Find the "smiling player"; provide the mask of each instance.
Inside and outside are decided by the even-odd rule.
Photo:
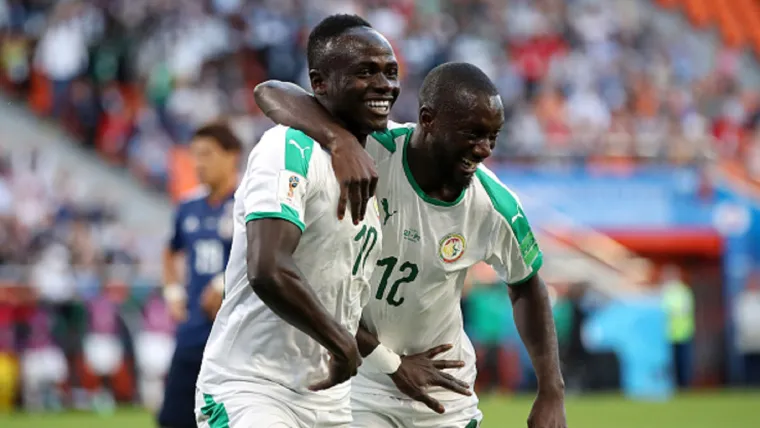
[[[358,328],[362,308],[369,298],[369,282],[381,248],[380,224],[375,204],[370,204],[365,220],[357,224],[336,219],[333,214],[341,193],[329,154],[302,132],[278,125],[266,132],[250,155],[246,172],[235,198],[233,243],[226,278],[226,296],[209,338],[198,383],[196,414],[199,427],[349,427],[351,420],[349,377],[355,375],[361,358],[354,336]],[[369,133],[386,128],[390,108],[399,94],[396,59],[388,41],[357,16],[338,15],[326,19],[313,30],[307,44],[311,83],[320,106],[329,112],[330,121],[340,121],[355,139],[363,142]],[[334,136],[326,136],[318,141],[329,142]]]
[[[477,427],[482,419],[477,398],[468,387],[475,381],[475,352],[463,329],[460,301],[464,281],[469,268],[482,261],[491,264],[509,286],[516,325],[529,352],[539,380],[539,392],[529,418],[529,427],[565,428],[564,386],[559,367],[556,337],[548,295],[537,273],[544,259],[517,197],[481,164],[490,155],[504,121],[503,105],[494,84],[474,65],[450,62],[436,68],[426,77],[420,92],[419,124],[390,124],[388,130],[372,134],[366,149],[376,160],[379,177],[377,196],[382,205],[383,251],[372,279],[372,296],[362,315],[367,331],[357,336],[365,362],[352,386],[354,427],[426,427],[449,428]],[[257,88],[257,100],[273,120],[301,129],[314,137],[335,132],[336,126],[309,94],[294,85],[271,82]],[[441,369],[456,369],[447,374]]]

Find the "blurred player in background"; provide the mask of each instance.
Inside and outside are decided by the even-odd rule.
[[[164,256],[164,296],[175,321],[179,323],[176,333],[176,347],[166,381],[163,405],[158,417],[161,427],[173,428],[195,427],[194,406],[195,384],[200,367],[204,348],[214,319],[222,301],[224,285],[223,274],[231,247],[233,194],[237,186],[239,158],[242,148],[241,142],[227,125],[215,122],[196,131],[190,145],[199,180],[204,185],[199,193],[184,201],[177,208],[172,236]],[[184,286],[178,267],[179,256],[184,256]]]
[[[5,305],[0,300],[0,414],[6,413],[12,411],[15,404],[18,377],[18,365],[16,357],[16,330],[13,321],[13,308],[9,305]]]
[[[477,398],[469,389],[476,377],[475,352],[464,331],[460,304],[463,285],[469,268],[482,261],[492,265],[509,287],[517,327],[529,353],[537,375],[539,391],[527,423],[530,428],[565,428],[564,391],[550,301],[545,286],[537,274],[544,260],[518,198],[481,163],[490,156],[504,122],[504,108],[495,85],[479,68],[467,63],[448,63],[435,68],[424,80],[419,97],[419,124],[389,124],[389,130],[372,134],[367,140],[367,151],[377,162],[379,177],[377,198],[381,201],[384,242],[381,259],[372,279],[373,294],[361,317],[369,333],[356,335],[366,363],[352,385],[353,426],[364,428],[431,427],[478,427],[482,418]],[[300,129],[315,138],[335,132],[329,128],[339,126],[309,94],[295,85],[274,84],[272,89],[283,88],[280,99],[291,97],[281,104],[273,100],[276,96],[257,97],[257,101],[272,120]],[[456,378],[440,369],[455,369]],[[416,400],[438,413],[433,414]]]
[[[119,334],[119,322],[118,305],[109,293],[107,288],[86,302],[88,315],[88,325],[87,332],[84,338],[83,347],[86,362],[100,381],[100,390],[95,392],[92,398],[94,407],[97,411],[108,412],[114,409],[115,403],[111,386],[111,378],[118,370],[123,360],[124,349]]]
[[[176,343],[174,336],[174,324],[169,313],[166,303],[159,293],[154,293],[147,301],[143,309],[143,326],[135,341],[136,362],[138,370],[140,396],[144,406],[156,413],[160,409],[163,399],[163,380],[168,371],[172,356]]]
[[[22,365],[23,399],[25,409],[29,411],[52,410],[59,410],[61,406],[61,386],[67,380],[69,372],[67,363],[64,353],[55,343],[52,336],[52,322],[50,316],[42,309],[37,308],[31,318],[29,324],[29,333],[21,359]]]
[[[364,221],[355,223],[336,219],[333,213],[342,192],[329,154],[303,133],[280,125],[267,131],[249,157],[247,169],[235,198],[235,237],[226,276],[226,296],[207,345],[199,378],[196,408],[199,427],[349,427],[351,419],[349,378],[355,374],[361,359],[354,335],[358,329],[362,308],[369,298],[369,280],[381,249],[380,222],[375,203],[371,203]],[[311,82],[320,103],[353,134],[353,141],[364,141],[369,133],[386,128],[390,108],[398,96],[398,66],[390,44],[359,17],[343,15],[325,18],[310,34],[307,48]],[[331,136],[318,140],[329,144]]]

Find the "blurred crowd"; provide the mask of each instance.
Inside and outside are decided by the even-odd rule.
[[[706,73],[698,72],[696,53],[684,37],[657,32],[641,1],[557,0],[321,0],[129,0],[0,0],[1,57],[2,79],[8,89],[26,98],[37,112],[57,118],[115,165],[124,165],[150,185],[165,189],[176,170],[172,163],[194,127],[221,116],[231,118],[250,145],[271,124],[258,113],[251,91],[256,84],[268,78],[295,81],[308,88],[304,49],[309,29],[324,16],[334,13],[359,13],[392,41],[402,64],[403,92],[394,112],[395,120],[416,120],[416,91],[426,73],[440,62],[458,60],[476,63],[496,81],[507,107],[509,118],[497,152],[501,159],[559,158],[582,162],[602,158],[623,161],[695,162],[708,158],[741,160],[754,177],[760,175],[757,96],[737,83],[738,52],[720,51],[713,68]]]

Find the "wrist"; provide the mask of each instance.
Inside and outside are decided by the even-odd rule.
[[[326,141],[325,140],[326,145],[322,147],[326,147],[331,153],[347,148],[347,145],[352,144],[356,141],[355,137],[348,131],[339,127],[329,127],[324,130]]]
[[[182,301],[183,303],[186,299],[186,291],[184,287],[180,284],[172,283],[164,286],[162,291],[164,299],[168,302],[172,303]]]
[[[353,355],[358,352],[355,337],[350,335],[350,333],[339,323],[335,322],[335,324],[331,327],[335,329],[333,334],[329,335],[327,338],[328,343],[323,345],[332,355],[338,359],[347,360]]]
[[[543,383],[539,381],[537,394],[548,397],[563,398],[565,389],[564,382],[560,379],[561,380]]]
[[[370,354],[365,357],[363,361],[366,366],[372,370],[379,373],[391,375],[397,371],[401,364],[401,357],[393,351],[382,344],[379,344]]]
[[[224,281],[224,273],[220,273],[213,278],[210,285],[213,289],[219,293],[223,293],[225,284]]]

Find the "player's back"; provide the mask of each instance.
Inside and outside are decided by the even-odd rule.
[[[443,344],[453,344],[453,348],[439,358],[466,361],[465,367],[450,373],[467,382],[475,382],[475,356],[473,347],[464,332],[460,305],[462,289],[469,268],[482,261],[495,261],[502,258],[503,243],[522,240],[528,249],[530,229],[526,227],[521,233],[513,231],[509,221],[521,212],[516,198],[486,167],[480,166],[471,183],[454,202],[446,202],[432,198],[424,193],[414,179],[406,161],[406,150],[415,126],[410,124],[395,126],[386,133],[376,134],[368,142],[367,149],[377,161],[379,177],[377,195],[384,240],[378,267],[372,278],[372,297],[365,308],[363,318],[371,331],[377,334],[379,341],[399,354],[418,353]],[[378,390],[403,397],[387,376],[374,374],[360,366],[360,374],[352,385],[355,389],[369,392]],[[509,260],[510,277],[521,279],[532,269]],[[443,399],[459,397],[435,388],[437,398]]]
[[[328,352],[314,340],[285,322],[269,309],[254,292],[248,281],[246,258],[247,241],[246,222],[259,219],[272,218],[291,222],[302,230],[300,241],[293,255],[295,263],[326,309],[350,331],[356,332],[363,307],[369,297],[369,282],[381,245],[378,215],[372,203],[362,224],[355,225],[348,219],[339,222],[335,213],[339,195],[339,187],[331,166],[331,158],[320,146],[300,132],[279,126],[268,131],[250,154],[245,175],[235,197],[233,245],[225,277],[225,298],[216,320],[207,346],[199,382],[200,391],[213,395],[222,388],[252,390],[281,399],[297,399],[302,405],[322,408],[340,405],[340,399],[347,399],[349,382],[321,393],[310,393],[307,386],[327,378]]]

